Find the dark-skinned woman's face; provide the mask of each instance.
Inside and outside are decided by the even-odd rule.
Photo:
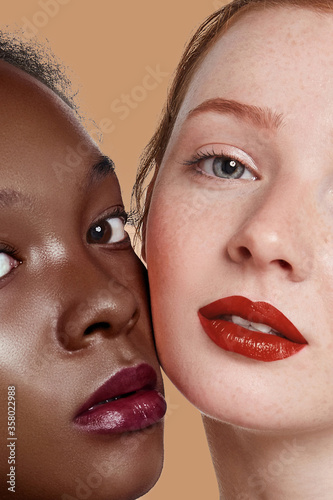
[[[10,473],[7,416],[8,387],[15,386],[15,490],[17,499],[89,498],[98,499],[136,499],[152,486],[160,473],[162,461],[162,420],[165,410],[160,373],[154,349],[147,305],[144,269],[132,250],[124,225],[126,219],[119,187],[111,162],[102,156],[67,106],[47,88],[19,70],[2,61],[0,84],[1,106],[0,137],[1,158],[0,193],[0,275],[1,443],[0,461],[2,478]],[[13,498],[8,485],[1,487],[1,498]]]

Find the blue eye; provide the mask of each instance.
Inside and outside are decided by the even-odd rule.
[[[207,152],[197,152],[192,159],[183,163],[186,165],[197,166],[196,170],[201,173],[204,173],[210,176],[228,180],[233,179],[242,179],[255,180],[258,178],[256,173],[254,173],[253,168],[249,167],[246,163],[237,158],[232,155],[224,154],[217,154],[214,150]],[[243,152],[241,156],[245,156]]]
[[[220,178],[229,179],[255,179],[255,177],[251,171],[241,162],[233,158],[226,156],[212,156],[212,157],[201,159],[199,163],[202,170],[208,174],[213,175]]]
[[[208,166],[216,176],[223,178],[231,179],[238,179],[243,177],[247,178],[246,176],[249,172],[243,164],[236,160],[228,157],[219,157],[211,158]]]
[[[10,255],[4,252],[0,252],[0,279],[4,277],[9,274],[12,270],[19,266],[20,262]]]
[[[121,217],[110,217],[97,222],[90,227],[87,233],[87,239],[88,243],[95,244],[108,244],[117,243],[127,238],[127,234],[124,227],[126,221]]]

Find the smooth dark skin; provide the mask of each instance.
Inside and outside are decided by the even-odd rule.
[[[109,470],[101,484],[87,497],[95,500],[134,499],[146,492],[158,478],[162,465],[162,423],[140,432],[114,436],[97,436],[80,433],[73,425],[73,418],[80,407],[99,386],[120,369],[146,362],[153,366],[159,377],[158,389],[162,391],[162,383],[152,337],[146,295],[144,268],[130,246],[130,242],[99,244],[88,242],[87,232],[93,224],[123,205],[116,175],[103,163],[99,173],[91,173],[93,167],[101,161],[102,155],[68,107],[51,91],[28,75],[4,62],[0,62],[1,119],[0,124],[0,251],[5,243],[17,250],[16,260],[22,263],[0,280],[0,308],[1,328],[0,343],[1,377],[0,400],[0,430],[1,440],[0,465],[2,482],[0,498],[59,500],[66,494],[78,499],[76,489],[81,482],[87,484],[88,474]],[[9,493],[3,479],[8,472],[6,440],[7,436],[7,388],[16,385],[16,494]],[[65,165],[69,147],[76,151],[79,146],[85,151],[79,162],[59,173],[59,164]],[[13,198],[12,190],[19,192]]]

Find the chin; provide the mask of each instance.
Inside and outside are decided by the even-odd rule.
[[[161,445],[162,437],[162,423],[154,427],[146,429],[142,436],[142,443],[136,451],[136,458],[132,461],[128,460],[128,467],[122,477],[122,487],[118,488],[118,493],[111,499],[109,489],[109,496],[105,496],[105,500],[130,500],[135,500],[143,496],[154,487],[161,474],[163,466],[163,446]],[[135,441],[133,443],[135,447]]]
[[[251,394],[251,388],[241,388],[235,384],[227,389],[221,385],[213,387],[207,382],[200,387],[185,384],[174,379],[173,382],[188,400],[200,411],[204,418],[212,421],[216,424],[226,424],[252,431],[256,431],[276,435],[286,435],[307,433],[313,431],[323,430],[331,425],[330,418],[321,414],[314,415],[315,407],[309,408],[308,401],[303,404],[293,404],[293,398],[290,393],[280,394],[272,388],[270,394]],[[202,390],[205,385],[209,390]]]
[[[50,500],[82,498],[98,500],[134,500],[145,494],[153,487],[160,476],[163,464],[163,421],[158,423],[139,432],[125,433],[116,439],[112,436],[83,436],[84,446],[75,447],[75,442],[68,443],[67,454],[63,454],[61,450],[53,449],[54,453],[32,464],[18,455],[17,468],[21,473],[17,476],[15,496],[16,500]],[[1,489],[0,497],[4,500],[12,498],[12,494]],[[37,454],[41,455],[41,449]]]
[[[251,430],[283,434],[304,432],[324,426],[324,411],[319,415],[312,403],[313,397],[310,392],[306,393],[306,389],[297,384],[287,383],[288,377],[282,378],[280,370],[274,369],[272,364],[262,362],[257,364],[238,355],[233,358],[229,353],[217,352],[214,346],[205,352],[204,346],[195,349],[202,354],[195,359],[179,346],[177,351],[167,352],[165,343],[159,353],[163,368],[167,375],[180,392],[206,417],[222,424],[228,424]],[[329,421],[329,413],[327,409],[325,420]],[[283,365],[289,363],[282,360]],[[320,405],[320,396],[317,403]]]

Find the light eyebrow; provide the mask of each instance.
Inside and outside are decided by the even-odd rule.
[[[213,99],[210,99],[205,101],[189,112],[187,118],[206,112],[215,112],[223,114],[231,114],[239,118],[244,119],[259,127],[269,129],[276,129],[282,126],[283,120],[282,114],[277,113],[268,108],[264,108],[256,106],[245,104],[237,101],[220,98]]]

